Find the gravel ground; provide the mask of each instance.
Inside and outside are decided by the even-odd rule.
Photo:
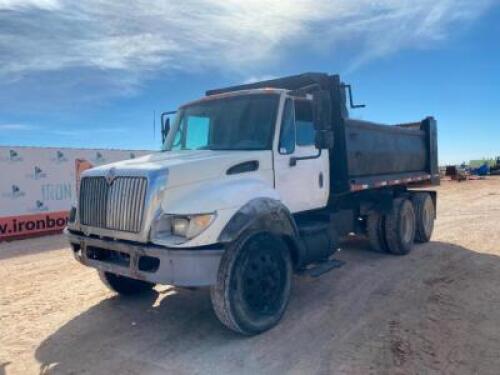
[[[500,178],[460,183],[446,181],[439,189],[438,217],[433,242],[417,246],[409,256],[401,257],[371,253],[364,241],[350,241],[338,256],[347,264],[317,279],[295,278],[292,299],[281,325],[257,337],[245,338],[229,332],[215,319],[206,290],[178,290],[164,285],[151,295],[129,300],[122,299],[106,289],[100,282],[94,270],[81,266],[73,260],[64,238],[60,235],[0,244],[0,374],[108,374],[254,374],[259,373],[334,374],[499,374],[500,366]]]

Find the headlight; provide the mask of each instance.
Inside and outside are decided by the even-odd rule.
[[[180,237],[185,240],[191,239],[197,236],[201,233],[212,223],[215,218],[215,213],[211,214],[183,215],[174,215],[164,214],[158,217],[153,224],[151,234],[152,239],[165,239],[169,237]]]
[[[183,237],[187,237],[187,234],[189,229],[190,221],[188,218],[182,217],[177,217],[173,216],[171,220],[171,233],[174,235]]]

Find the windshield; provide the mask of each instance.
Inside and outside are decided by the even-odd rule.
[[[182,107],[179,111],[172,129],[173,134],[169,134],[163,150],[262,150],[271,149],[279,99],[279,95],[273,94],[250,94],[238,96],[209,100]]]

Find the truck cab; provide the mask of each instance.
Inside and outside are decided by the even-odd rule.
[[[411,193],[408,185],[433,181],[432,122],[400,125],[392,138],[376,133],[378,143],[397,138],[394,154],[414,153],[407,158],[412,165],[374,166],[371,175],[360,174],[355,160],[350,160],[350,131],[358,131],[358,139],[382,125],[350,123],[346,114],[344,88],[336,75],[308,74],[230,88],[209,91],[205,97],[181,106],[172,121],[163,123],[162,151],[144,157],[101,166],[84,172],[81,178],[78,203],[72,208],[70,222],[65,232],[77,261],[96,269],[104,283],[122,295],[149,292],[157,283],[186,287],[209,287],[215,313],[221,322],[229,328],[243,334],[258,334],[276,325],[284,313],[290,294],[293,273],[318,275],[341,264],[332,258],[341,238],[351,233],[367,234],[375,250],[405,255],[415,243],[430,240],[435,213],[436,196],[434,192]],[[400,149],[405,142],[410,142],[409,151]],[[420,165],[413,161],[415,157],[425,158]]]
[[[199,155],[202,160],[207,154],[216,159],[206,159],[208,170],[213,169],[218,175],[218,189],[228,189],[226,193],[231,194],[231,188],[225,186],[229,184],[234,187],[236,182],[253,180],[251,191],[246,190],[245,195],[274,197],[281,200],[292,213],[325,207],[328,197],[328,150],[317,156],[318,151],[315,145],[315,130],[313,121],[312,98],[290,96],[287,90],[268,89],[264,88],[209,96],[180,108],[172,128],[164,144],[164,151],[192,156]],[[301,157],[311,157],[299,163],[291,162]],[[236,195],[242,193],[238,184]],[[201,168],[202,164],[197,163],[194,168]],[[229,206],[235,202],[227,202]]]

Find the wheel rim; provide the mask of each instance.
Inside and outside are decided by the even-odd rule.
[[[431,230],[433,224],[434,216],[432,207],[432,203],[426,203],[423,208],[422,217],[424,229],[427,235],[428,234],[429,234]]]
[[[404,210],[404,212],[401,218],[402,236],[403,242],[405,243],[409,243],[413,241],[414,229],[414,221],[415,219],[410,210]]]
[[[282,260],[279,259],[274,252],[259,249],[252,251],[249,255],[243,272],[242,285],[243,298],[249,309],[254,313],[261,315],[273,315],[280,309],[285,287],[285,276],[286,270]]]

